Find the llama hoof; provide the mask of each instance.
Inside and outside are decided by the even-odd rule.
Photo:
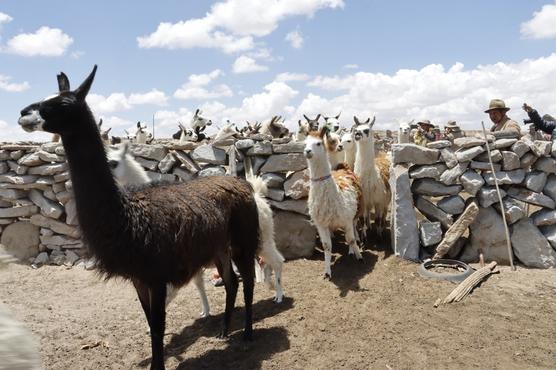
[[[208,318],[210,315],[210,313],[206,312],[201,312],[200,314],[200,318]]]
[[[331,274],[327,273],[325,273],[323,277],[324,280],[331,280]]]
[[[274,297],[273,300],[273,302],[277,303],[281,303],[283,299],[283,297]]]

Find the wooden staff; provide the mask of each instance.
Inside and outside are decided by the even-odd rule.
[[[506,239],[508,255],[512,272],[516,270],[513,261],[513,253],[511,245],[510,237],[505,215],[505,209],[499,187],[492,159],[488,141],[487,135],[483,121],[481,121],[482,129],[485,141],[490,167],[493,174],[495,186],[497,193],[500,205],[503,220]]]

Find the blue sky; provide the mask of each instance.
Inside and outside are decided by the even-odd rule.
[[[479,128],[481,120],[489,121],[483,111],[491,98],[503,98],[512,109],[508,115],[519,120],[525,117],[519,106],[526,101],[543,112],[556,114],[556,1],[534,0],[509,2],[500,0],[480,1],[269,0],[175,1],[144,2],[123,0],[117,1],[1,0],[0,8],[0,140],[41,140],[47,136],[24,134],[16,125],[20,108],[54,92],[56,88],[55,74],[64,70],[74,85],[80,83],[95,63],[100,66],[89,99],[93,112],[119,135],[139,120],[150,123],[154,114],[157,134],[166,135],[176,130],[178,121],[187,123],[197,107],[219,125],[229,118],[241,125],[246,121],[265,120],[275,114],[283,115],[292,127],[304,113],[334,115],[341,111],[343,125],[351,125],[353,115],[364,116],[376,115],[378,128],[396,128],[400,122],[426,118],[442,125],[454,118],[466,128]]]

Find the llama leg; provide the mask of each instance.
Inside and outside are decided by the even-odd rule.
[[[317,224],[317,230],[323,246],[325,258],[325,271],[324,278],[331,279],[331,253],[332,247],[330,230],[326,227],[321,226]]]
[[[251,256],[242,255],[235,259],[235,263],[242,277],[243,285],[243,290],[245,306],[245,325],[243,337],[244,340],[253,340],[252,327],[252,307],[254,287],[254,276],[255,274],[254,267]]]
[[[276,291],[274,301],[277,303],[281,303],[283,299],[283,289],[281,284],[281,280],[282,268],[283,264],[281,261],[271,268],[274,270],[275,278],[275,289]]]
[[[152,355],[151,370],[162,370],[165,368],[164,363],[164,352],[163,348],[164,346],[163,342],[165,327],[165,312],[166,290],[166,283],[160,283],[150,289],[151,293],[150,305],[151,311],[151,339]]]
[[[348,244],[351,252],[353,251],[357,260],[361,260],[362,262],[362,256],[358,245],[356,241],[355,232],[354,228],[353,227],[353,223],[348,223],[345,227],[345,235],[346,241]]]
[[[236,275],[232,270],[231,261],[227,255],[223,260],[221,258],[215,262],[218,272],[223,280],[226,293],[226,300],[224,320],[222,330],[218,337],[223,338],[227,337],[233,311],[238,288],[238,279]]]
[[[210,313],[210,308],[208,300],[206,293],[205,288],[203,277],[203,269],[202,269],[194,276],[193,281],[199,293],[200,298],[202,302],[203,307],[199,317],[204,318],[209,317]]]
[[[150,329],[151,325],[150,302],[150,295],[149,288],[138,280],[133,279],[132,281],[137,293],[140,302],[146,317]]]
[[[179,289],[178,287],[174,287],[172,284],[168,283],[167,286],[166,305],[167,307],[171,301],[175,298],[177,294]]]

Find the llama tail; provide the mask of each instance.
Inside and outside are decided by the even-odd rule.
[[[249,176],[245,179],[249,182],[253,188],[255,193],[263,197],[265,197],[268,193],[268,188],[266,182],[259,176]]]

